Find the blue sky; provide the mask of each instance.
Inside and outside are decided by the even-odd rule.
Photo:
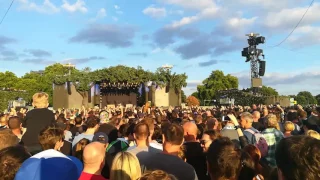
[[[242,48],[247,47],[246,33],[257,32],[266,37],[267,43],[260,46],[264,51],[267,63],[266,74],[263,78],[263,84],[275,88],[282,94],[295,94],[300,91],[305,90],[311,91],[315,95],[320,93],[320,65],[318,52],[320,47],[320,3],[314,3],[298,28],[281,46],[271,47],[282,41],[290,32],[302,16],[309,4],[310,0],[164,0],[39,0],[16,0],[0,28],[0,71],[12,71],[20,76],[31,70],[41,70],[46,66],[56,62],[65,63],[72,62],[79,68],[89,67],[93,69],[101,68],[120,64],[130,66],[141,66],[146,69],[153,70],[165,64],[174,65],[173,71],[180,73],[186,72],[188,76],[188,85],[185,89],[187,94],[194,92],[197,86],[214,70],[220,70],[237,76],[240,81],[240,88],[249,88],[249,65],[241,55]],[[0,0],[0,17],[4,14],[12,0]]]

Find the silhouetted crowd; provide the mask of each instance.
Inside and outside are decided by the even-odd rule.
[[[315,180],[320,179],[320,107],[313,106],[303,107],[299,105],[285,108],[277,105],[228,106],[216,106],[206,109],[199,107],[172,107],[164,108],[152,106],[148,103],[141,107],[124,107],[120,105],[113,107],[101,107],[74,109],[59,109],[52,111],[48,109],[48,95],[44,93],[36,93],[33,97],[33,110],[28,110],[24,108],[16,109],[12,108],[10,112],[0,114],[0,180],[107,180],[248,180]]]

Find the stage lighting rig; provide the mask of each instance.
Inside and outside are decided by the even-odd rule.
[[[260,56],[262,56],[264,60],[265,57],[262,49],[258,49],[257,46],[260,44],[264,44],[265,42],[265,37],[261,36],[258,34],[254,33],[246,34],[247,37],[248,35],[248,42],[249,46],[245,48],[243,48],[242,55],[242,56],[246,58],[245,62],[250,62],[251,70],[251,77],[252,87],[257,87],[262,86],[262,82],[260,76],[263,76],[265,71],[265,61],[262,62],[264,63],[261,63]]]

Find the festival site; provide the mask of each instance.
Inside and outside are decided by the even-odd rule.
[[[320,45],[320,2],[312,0],[175,0],[0,0],[0,180],[320,180],[320,66],[318,52]]]

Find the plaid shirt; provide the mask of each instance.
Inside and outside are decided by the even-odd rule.
[[[275,167],[276,167],[275,152],[277,145],[284,136],[282,132],[274,128],[266,128],[262,133],[267,142],[268,146],[268,154],[265,158],[268,162],[270,166]]]

